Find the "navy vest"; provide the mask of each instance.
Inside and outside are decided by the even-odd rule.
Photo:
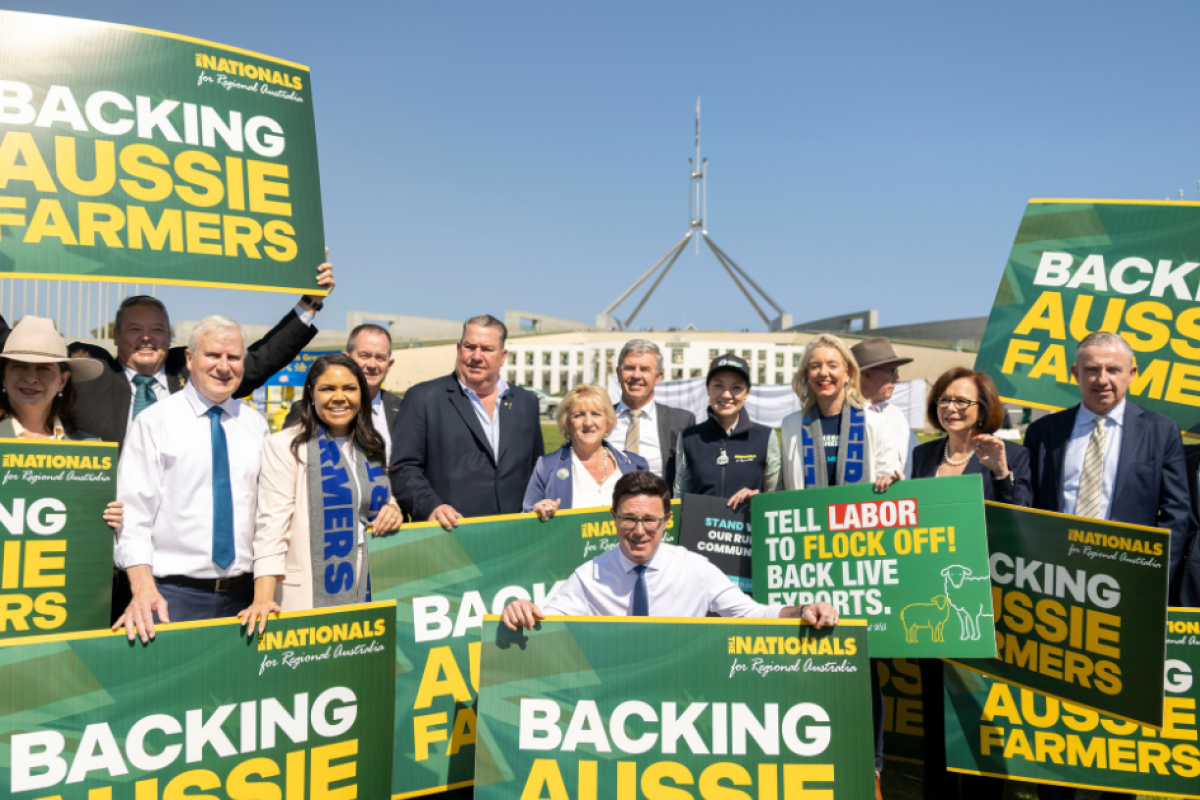
[[[764,425],[753,423],[743,409],[732,435],[727,436],[725,432],[711,415],[705,421],[686,429],[682,435],[682,445],[691,479],[691,493],[729,498],[744,487],[761,491],[771,429]],[[723,465],[717,463],[723,450],[728,461]]]

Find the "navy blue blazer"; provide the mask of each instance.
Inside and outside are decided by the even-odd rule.
[[[1169,417],[1137,405],[1127,400],[1118,466],[1110,502],[1110,520],[1167,529],[1171,532],[1169,574],[1171,585],[1175,586],[1188,537],[1193,524],[1185,455],[1179,426]],[[1035,508],[1062,513],[1062,476],[1065,456],[1079,405],[1035,421],[1028,427],[1024,442],[1030,453]]]
[[[991,473],[974,455],[965,466],[962,475],[981,474],[984,500],[1031,508],[1033,499],[1029,451],[1025,448],[1004,440],[1006,458],[1013,480],[996,481]],[[918,445],[911,455],[912,479],[936,477],[943,455],[946,439],[940,438]]]
[[[523,511],[530,512],[535,504],[545,499],[561,500],[560,509],[572,509],[573,486],[571,445],[569,441],[558,450],[545,455],[540,459],[529,481],[524,498]],[[638,454],[619,451],[605,439],[604,445],[613,456],[621,475],[633,471],[648,471],[648,463],[645,458]],[[559,477],[560,470],[566,470],[566,477]]]
[[[495,456],[469,398],[464,394],[455,373],[413,386],[405,395],[392,434],[391,480],[394,494],[402,510],[416,521],[426,521],[437,506],[447,503],[465,517],[520,513],[525,489],[539,457],[543,456],[544,448],[537,397],[521,387],[510,384],[508,394],[498,400],[496,413],[500,414],[500,436]]]

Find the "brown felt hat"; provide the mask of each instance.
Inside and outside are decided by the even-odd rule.
[[[864,340],[850,348],[861,370],[890,365],[899,366],[914,362],[912,358],[902,358],[897,356],[889,339],[883,336]]]
[[[69,358],[65,343],[50,319],[26,315],[13,327],[0,353],[0,357],[22,363],[60,363],[71,372],[73,381],[82,382],[97,378],[103,373],[104,365],[100,361],[89,358]]]

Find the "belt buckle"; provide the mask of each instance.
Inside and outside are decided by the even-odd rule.
[[[234,578],[223,578],[219,579],[215,579],[214,586],[213,592],[217,593],[222,593],[227,592],[230,588]]]

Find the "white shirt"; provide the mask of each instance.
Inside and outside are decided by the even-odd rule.
[[[577,509],[588,508],[611,507],[613,491],[617,482],[622,476],[620,469],[616,464],[611,464],[608,478],[601,483],[596,481],[572,449],[572,506]],[[611,462],[611,458],[605,448],[606,459]]]
[[[372,425],[382,438],[385,444],[385,457],[383,461],[384,465],[390,464],[391,432],[388,427],[385,411],[382,399],[382,389],[371,402]]]
[[[135,370],[123,365],[123,369],[131,392],[131,400],[129,414],[127,422],[127,429],[132,425],[134,418],[134,406],[138,388],[134,381],[135,376],[141,374]],[[158,400],[163,400],[170,396],[165,369],[160,369],[153,377],[155,382],[149,385]]]
[[[917,438],[901,410],[889,402],[871,404],[868,409],[881,415],[885,423],[885,435],[892,437],[898,450],[901,463],[900,467],[906,479],[911,479],[911,455],[918,442]]]
[[[641,417],[639,425],[639,445],[638,452],[648,463],[649,471],[665,479],[664,465],[657,424],[657,405],[652,399],[647,405],[635,412],[622,401],[616,408],[617,420],[616,425],[607,440],[620,451],[624,451],[626,438],[633,414],[640,413]]]
[[[1096,415],[1081,404],[1078,410],[1063,462],[1063,482],[1062,513],[1075,514],[1084,461],[1089,440],[1095,427]],[[1126,401],[1122,401],[1106,415],[1109,421],[1105,425],[1105,451],[1098,519],[1110,519],[1110,504],[1118,466]]]
[[[117,499],[124,504],[124,516],[114,555],[117,565],[124,568],[148,564],[156,577],[181,576],[202,579],[238,576],[252,571],[254,530],[261,449],[270,429],[260,413],[232,398],[222,403],[221,423],[226,436],[234,513],[235,560],[223,571],[212,562],[213,511],[211,420],[206,411],[214,404],[200,394],[190,382],[183,390],[149,407],[136,418],[127,435],[118,466]]]
[[[715,566],[703,556],[663,542],[645,570],[649,615],[656,617],[704,617],[711,611],[723,616],[777,618],[784,606],[759,604],[739,589]],[[547,615],[596,616],[628,616],[632,607],[633,591],[637,579],[636,566],[619,547],[615,547],[578,568],[545,604],[542,611]]]
[[[64,427],[58,417],[54,417],[50,422],[50,426],[53,431],[53,435],[46,437],[30,437],[26,435],[26,430],[20,423],[16,416],[14,415],[10,418],[14,431],[15,438],[35,440],[66,440],[67,438]]]
[[[479,396],[459,379],[460,386],[465,396],[467,396],[477,416],[491,447],[494,459],[498,460],[498,448],[500,436],[500,422],[499,405],[509,390],[507,382],[502,378],[498,378],[495,391],[496,400],[490,418]]]
[[[351,443],[350,436],[344,437],[333,437],[342,456],[347,461],[347,470],[356,485],[356,492],[361,498],[362,488],[356,467],[355,455],[356,451]],[[364,526],[360,515],[357,521],[358,545],[362,545],[364,538]]]

